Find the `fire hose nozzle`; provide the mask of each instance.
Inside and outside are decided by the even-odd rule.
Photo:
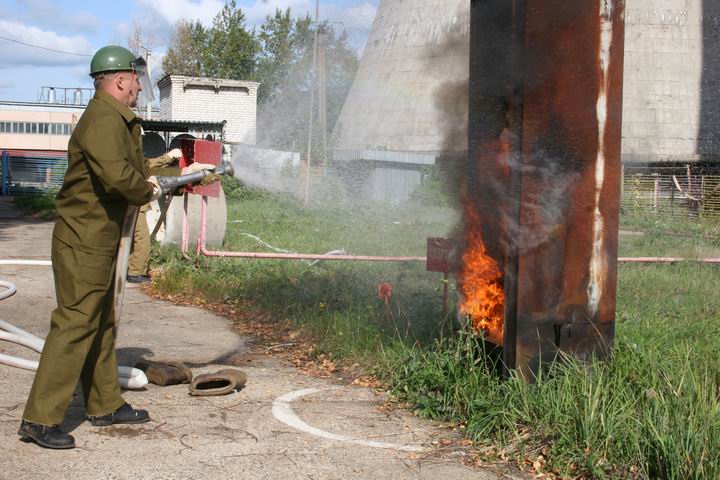
[[[216,167],[214,171],[206,170],[189,174],[177,176],[157,176],[156,178],[160,188],[165,195],[170,194],[176,189],[189,184],[194,184],[199,182],[208,175],[212,173],[222,175],[234,176],[234,168],[232,164],[228,162],[223,162],[220,166]]]

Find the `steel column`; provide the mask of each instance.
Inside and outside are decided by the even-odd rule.
[[[508,368],[518,368],[528,379],[542,362],[554,360],[560,350],[583,359],[607,355],[614,339],[620,184],[620,156],[624,27],[624,0],[472,0],[469,153],[463,193],[469,208],[478,214],[466,216],[466,229],[477,228],[470,219],[477,216],[488,253],[501,267],[505,297],[504,362]]]

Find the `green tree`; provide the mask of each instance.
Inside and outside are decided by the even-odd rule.
[[[193,22],[184,19],[180,19],[174,27],[171,41],[171,45],[163,59],[162,64],[163,71],[167,74],[175,75],[198,76],[203,76],[205,72],[203,57],[205,51],[207,47],[208,32],[199,21]]]
[[[293,48],[295,41],[295,23],[292,19],[289,7],[284,13],[278,8],[273,17],[269,16],[260,28],[258,37],[261,47],[261,52],[259,56],[257,70],[257,78],[262,80],[258,93],[258,101],[263,104],[269,94],[277,89],[287,73],[287,68],[293,60]]]
[[[211,77],[244,80],[251,80],[255,78],[258,55],[260,51],[260,45],[256,37],[254,29],[250,30],[246,29],[246,21],[245,14],[237,6],[235,0],[230,0],[214,18],[213,24],[208,33],[207,47],[204,51],[203,60],[205,74]]]
[[[263,48],[258,69],[258,80],[262,83],[259,96],[258,129],[259,143],[266,147],[299,151],[307,150],[310,99],[316,73],[313,69],[313,47],[316,26],[308,15],[292,21],[289,9],[284,12],[277,10],[274,17],[268,17],[260,29],[259,39]],[[321,24],[318,31],[322,34],[319,48],[325,55],[325,67],[327,134],[329,138],[351,86],[358,64],[357,52],[348,45],[346,32],[337,32],[328,24]],[[321,131],[317,116],[318,98],[315,103],[313,150],[316,155],[321,145]]]

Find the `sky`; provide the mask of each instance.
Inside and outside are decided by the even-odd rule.
[[[223,7],[225,0],[128,0],[124,1],[50,0],[0,0],[0,38],[0,59],[0,100],[37,101],[42,86],[92,88],[92,83],[88,75],[91,56],[99,48],[108,44],[126,44],[129,34],[136,25],[152,39],[151,65],[155,72],[170,40],[172,27],[179,19],[198,20],[209,27],[214,17]],[[320,17],[340,25],[349,33],[353,45],[361,49],[372,24],[379,0],[320,0]],[[245,13],[249,27],[258,26],[278,8],[283,10],[289,7],[295,16],[315,13],[315,0],[237,0],[237,4]],[[12,40],[50,49],[46,50],[24,46]]]

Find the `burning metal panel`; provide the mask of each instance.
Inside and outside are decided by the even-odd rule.
[[[620,151],[622,96],[624,2],[620,0],[585,0],[570,2],[563,0],[478,0],[472,1],[469,156],[464,186],[466,246],[459,277],[464,298],[461,310],[474,302],[484,303],[485,311],[467,310],[476,326],[484,330],[489,341],[504,346],[504,362],[508,368],[517,367],[526,376],[543,362],[553,360],[559,351],[571,353],[583,359],[608,353],[614,337],[617,244],[620,183]],[[486,256],[497,268],[483,267],[486,288],[473,289],[469,276],[483,271],[470,264]],[[496,302],[479,299],[483,294],[503,303],[502,330],[498,329]],[[502,284],[501,294],[494,291]]]

